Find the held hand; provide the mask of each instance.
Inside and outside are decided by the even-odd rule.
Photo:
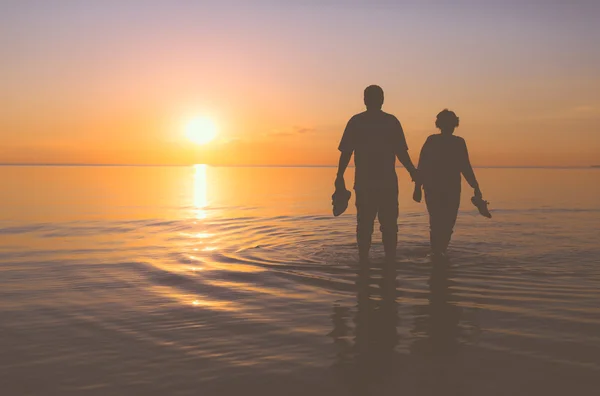
[[[412,169],[414,170],[410,171],[411,180],[417,184],[421,184],[422,182],[420,173],[418,169]]]
[[[420,203],[422,199],[422,190],[420,185],[418,184],[416,184],[414,189],[413,196],[413,200],[418,203]]]

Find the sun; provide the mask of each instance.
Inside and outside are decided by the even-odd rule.
[[[192,142],[201,145],[206,144],[212,141],[217,135],[217,129],[215,124],[210,118],[204,117],[196,117],[188,122],[185,126],[185,134],[188,139]]]

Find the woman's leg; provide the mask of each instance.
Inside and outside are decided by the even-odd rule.
[[[445,253],[449,245],[457,217],[460,204],[460,189],[456,189],[445,192],[442,199],[443,205],[442,212],[443,212],[441,224],[440,248],[441,252]]]
[[[431,249],[434,254],[438,254],[442,252],[440,244],[441,238],[443,235],[443,221],[442,200],[439,193],[425,188],[425,201],[429,215],[430,233],[430,243]]]

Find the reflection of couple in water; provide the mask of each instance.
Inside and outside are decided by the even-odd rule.
[[[396,389],[396,383],[402,383],[405,388],[415,387],[426,395],[456,394],[452,390],[457,388],[458,378],[454,368],[455,358],[459,350],[459,340],[469,335],[459,326],[462,310],[456,303],[456,298],[453,294],[451,268],[444,265],[434,265],[429,278],[429,292],[413,308],[413,323],[403,323],[411,327],[413,338],[409,346],[410,356],[394,353],[397,345],[403,341],[403,335],[396,330],[399,323],[395,269],[387,265],[380,273],[380,277],[373,276],[375,272],[363,266],[356,276],[356,309],[335,305],[332,314],[333,328],[329,336],[333,338],[337,353],[334,368],[341,381],[349,386],[353,395],[387,394],[385,389]]]
[[[490,216],[470,163],[465,139],[452,135],[460,121],[454,112],[445,109],[437,115],[436,126],[442,132],[429,136],[422,149],[417,170],[412,163],[401,124],[395,116],[381,111],[384,100],[383,90],[378,86],[368,86],[364,92],[364,100],[367,110],[352,117],[347,125],[339,146],[341,153],[333,198],[334,214],[338,215],[346,208],[350,193],[346,189],[343,176],[353,153],[355,164],[355,185],[357,216],[357,240],[361,265],[367,265],[375,216],[379,220],[387,263],[393,263],[396,255],[398,206],[398,186],[395,164],[397,158],[408,171],[415,184],[413,199],[420,203],[423,189],[430,222],[430,240],[433,256],[445,256],[457,217],[460,202],[461,173],[474,190],[473,203],[485,217]]]

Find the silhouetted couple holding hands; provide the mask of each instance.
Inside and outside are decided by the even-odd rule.
[[[341,152],[333,197],[334,214],[338,215],[346,208],[350,193],[345,187],[344,174],[353,153],[355,164],[355,185],[357,216],[357,239],[360,262],[364,264],[368,262],[375,217],[379,220],[387,263],[395,261],[398,229],[398,183],[395,168],[396,157],[410,174],[415,185],[413,199],[420,203],[424,189],[426,205],[429,215],[431,249],[434,256],[444,256],[449,244],[459,209],[461,188],[461,173],[474,190],[473,202],[484,216],[488,217],[487,204],[482,198],[482,194],[470,163],[465,139],[452,135],[460,122],[454,111],[444,110],[437,115],[436,126],[441,133],[429,136],[422,148],[417,169],[412,163],[402,126],[396,117],[383,111],[384,93],[380,86],[372,85],[364,90],[364,100],[367,110],[352,117],[346,127],[339,146]]]

